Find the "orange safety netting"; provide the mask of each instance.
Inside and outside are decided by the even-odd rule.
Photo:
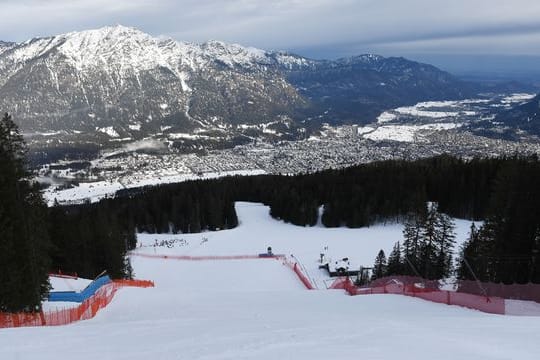
[[[0,328],[4,328],[34,326],[49,326],[66,325],[77,321],[90,319],[94,317],[99,310],[107,306],[112,300],[117,290],[123,287],[154,287],[154,282],[145,280],[116,280],[103,286],[97,290],[95,294],[80,304],[78,307],[67,309],[35,313],[0,313]]]
[[[436,289],[428,287],[419,287],[418,284],[410,283],[404,283],[396,279],[387,280],[386,283],[372,287],[362,288],[356,287],[349,278],[340,278],[333,283],[330,288],[335,289],[344,289],[351,295],[384,294],[396,294],[415,297],[438,303],[461,306],[489,313],[505,315],[505,302],[503,298],[495,297],[491,297]]]
[[[288,259],[285,257],[283,257],[283,264],[287,266],[292,270],[293,270],[299,279],[308,290],[314,290],[315,288],[314,286],[308,278],[302,271],[299,266],[297,262],[293,262]]]

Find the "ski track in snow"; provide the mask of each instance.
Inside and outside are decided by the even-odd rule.
[[[0,329],[0,356],[1,360],[40,359],[157,359],[359,359],[537,359],[540,349],[536,336],[540,329],[538,318],[491,315],[458,307],[443,305],[397,295],[346,296],[342,290],[306,291],[292,272],[277,260],[187,261],[152,259],[133,256],[132,263],[137,277],[154,280],[157,287],[148,289],[128,288],[120,290],[110,305],[91,320],[60,327]],[[328,245],[330,256],[348,255],[357,262],[370,265],[379,248],[389,251],[394,242],[401,239],[401,225],[380,225],[362,229],[334,229],[297,227],[271,219],[265,206],[248,203],[236,203],[240,224],[236,229],[210,233],[167,235],[139,235],[140,246],[136,252],[187,255],[227,255],[260,253],[271,245],[276,253],[293,253],[307,268],[311,276],[318,277],[317,260],[322,246]],[[151,247],[156,238],[161,240],[177,238],[174,248]],[[463,242],[469,222],[457,221],[458,240]]]

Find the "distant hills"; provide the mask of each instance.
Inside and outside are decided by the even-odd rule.
[[[506,111],[502,112],[496,116],[494,123],[498,124],[504,128],[506,134],[510,137],[518,139],[523,132],[527,132],[529,134],[540,136],[540,95],[537,96],[525,103]]]

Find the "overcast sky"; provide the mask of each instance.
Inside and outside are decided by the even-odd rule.
[[[0,40],[22,41],[35,36],[44,36],[117,24],[135,27],[153,35],[164,35],[180,40],[199,42],[215,39],[268,49],[292,50],[303,55],[328,58],[370,52],[386,55],[435,54],[479,54],[540,55],[540,0],[286,0],[0,0]]]

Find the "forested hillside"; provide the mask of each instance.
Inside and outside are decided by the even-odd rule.
[[[0,312],[7,311],[30,311],[39,310],[41,306],[41,301],[49,286],[47,272],[50,266],[48,254],[49,248],[49,241],[47,223],[47,208],[41,197],[38,186],[30,181],[25,162],[26,147],[17,127],[9,115],[5,114],[0,121]]]
[[[231,228],[238,225],[233,201],[261,202],[270,206],[272,217],[301,226],[311,226],[317,224],[319,209],[322,205],[322,223],[328,227],[361,227],[383,222],[408,221],[415,216],[426,216],[426,202],[438,203],[438,212],[454,217],[475,220],[486,220],[486,226],[479,230],[481,240],[473,240],[465,252],[480,269],[484,280],[501,281],[539,281],[538,272],[540,268],[532,263],[532,256],[538,251],[540,222],[539,202],[540,164],[537,158],[474,159],[467,162],[447,155],[413,162],[399,161],[378,162],[341,170],[331,170],[311,175],[234,177],[128,190],[118,193],[116,198],[103,200],[99,203],[67,207],[56,207],[51,210],[54,232],[60,234],[51,236],[59,252],[54,263],[67,271],[81,271],[81,262],[68,260],[80,255],[68,256],[69,252],[59,239],[68,239],[74,253],[86,246],[92,248],[98,244],[113,246],[102,237],[99,227],[104,225],[116,245],[117,250],[134,247],[133,231],[156,233],[187,233]],[[512,259],[519,259],[523,274],[519,275],[512,266]],[[88,266],[86,272],[100,270],[94,261],[87,260],[95,266]],[[87,224],[100,217],[108,221],[95,221],[95,227]],[[477,260],[489,255],[497,261]],[[499,271],[495,272],[492,268],[496,262]],[[438,272],[430,273],[429,277],[437,277]],[[87,245],[83,246],[78,243],[87,241]],[[448,276],[448,268],[442,272]],[[117,266],[119,275],[122,268]]]
[[[411,273],[404,263],[404,256],[412,260],[425,277],[436,278],[451,275],[451,258],[448,253],[451,244],[441,240],[435,233],[448,216],[473,220],[485,220],[484,226],[479,229],[472,228],[470,238],[464,249],[458,272],[459,278],[470,278],[464,259],[468,260],[482,281],[540,282],[540,210],[540,163],[536,157],[462,160],[447,155],[412,162],[402,161],[387,161],[306,175],[233,177],[150,187],[121,191],[114,197],[97,203],[72,206],[53,206],[47,210],[39,193],[25,169],[25,145],[10,117],[6,115],[1,122],[0,133],[0,280],[1,310],[34,310],[47,290],[47,271],[76,272],[83,277],[92,278],[106,270],[113,278],[129,277],[133,274],[125,253],[136,246],[136,232],[159,233],[192,233],[233,228],[239,224],[234,208],[234,201],[261,202],[269,206],[272,217],[300,226],[314,226],[317,222],[322,208],[321,224],[328,227],[362,227],[383,222],[404,222],[409,230],[423,231],[428,245],[412,252],[406,235],[403,245],[397,245],[387,264],[395,272]],[[451,225],[445,225],[447,233],[451,235]]]

